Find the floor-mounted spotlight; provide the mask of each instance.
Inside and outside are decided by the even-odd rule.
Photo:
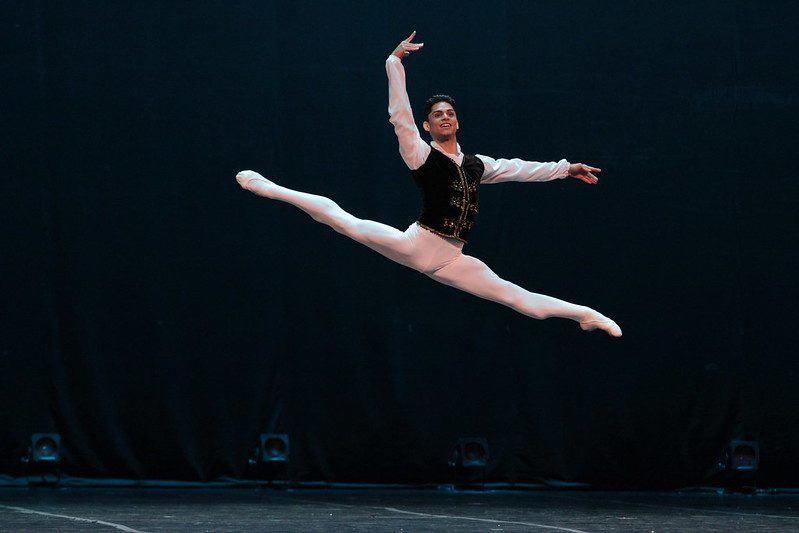
[[[485,468],[488,460],[488,445],[485,438],[460,438],[453,451],[449,464],[452,467],[475,468]]]
[[[42,484],[49,485],[58,483],[60,479],[60,474],[58,469],[61,459],[61,436],[56,433],[36,433],[31,436],[30,444],[26,455],[22,458],[22,462],[28,465],[28,470],[29,482],[33,484]]]
[[[277,461],[289,462],[290,445],[289,436],[285,434],[268,433],[260,435],[261,451],[261,461],[265,463]]]
[[[489,458],[489,450],[487,440],[481,437],[460,438],[452,451],[451,457],[448,464],[453,470],[455,488],[466,489],[481,489],[485,481],[485,471]]]
[[[56,433],[35,433],[31,438],[30,459],[32,463],[55,463],[59,462],[61,458],[60,453],[61,436]]]
[[[759,468],[760,455],[758,442],[754,441],[733,439],[726,446],[714,470],[714,476],[720,475],[726,490],[737,492],[753,492],[756,488],[756,475]]]
[[[758,443],[755,441],[733,440],[728,444],[726,456],[727,458],[727,469],[738,472],[756,472],[759,467],[759,462],[760,456]]]
[[[290,442],[288,434],[274,433],[264,433],[259,436],[259,444],[255,449],[255,453],[249,461],[251,475],[257,480],[266,480],[270,487],[287,485],[288,479],[288,467],[290,456]]]

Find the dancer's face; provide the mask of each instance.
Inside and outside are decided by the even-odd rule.
[[[455,110],[449,102],[441,101],[433,105],[423,125],[424,129],[430,133],[433,139],[437,141],[448,140],[456,135],[457,130],[459,126]]]

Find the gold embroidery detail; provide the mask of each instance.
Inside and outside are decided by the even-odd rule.
[[[464,229],[468,230],[472,228],[475,222],[469,221],[459,219],[455,219],[445,218],[443,223],[445,227],[455,229],[457,233]]]
[[[464,190],[464,186],[463,182],[459,179],[452,182],[452,186],[455,191],[461,192]],[[466,187],[469,192],[475,192],[478,187],[478,182],[472,183],[467,183]]]
[[[460,233],[465,230],[468,231],[474,226],[474,222],[466,220],[470,212],[477,213],[478,209],[476,205],[469,200],[470,193],[476,192],[480,182],[471,183],[470,184],[461,166],[451,159],[448,158],[456,168],[458,172],[458,178],[452,182],[452,188],[460,194],[459,197],[454,197],[450,198],[450,205],[457,207],[460,211],[458,218],[454,219],[447,218],[443,221],[444,226],[453,230],[454,235],[448,236],[461,240]]]
[[[468,193],[468,183],[465,174],[460,166],[457,166],[460,178],[463,186],[462,197],[462,202],[460,206],[461,212],[458,223],[459,227],[457,230],[458,235],[462,231],[468,212],[467,206],[469,205]]]
[[[450,205],[457,207],[464,210],[464,203],[463,198],[458,198],[452,197],[454,198],[450,198]],[[478,209],[476,205],[472,203],[467,202],[465,208],[475,213],[478,213]]]

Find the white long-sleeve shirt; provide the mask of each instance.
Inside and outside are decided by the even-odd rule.
[[[399,142],[399,151],[407,166],[412,170],[418,169],[424,164],[432,149],[437,149],[459,165],[463,163],[463,153],[457,144],[457,154],[451,154],[442,150],[434,140],[430,145],[422,139],[416,126],[406,89],[405,72],[401,60],[392,54],[386,59],[386,68],[389,84],[389,115]],[[547,181],[563,178],[568,175],[569,162],[563,158],[557,162],[548,162],[544,163],[527,161],[516,158],[510,159],[496,159],[480,154],[475,154],[484,164],[485,169],[480,182],[488,184],[509,181]]]

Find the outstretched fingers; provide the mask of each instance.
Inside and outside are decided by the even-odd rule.
[[[571,175],[589,184],[594,184],[598,183],[598,177],[592,172],[601,172],[601,168],[594,167],[581,163],[574,165],[575,168],[569,170]]]
[[[424,43],[415,43],[411,42],[416,34],[415,29],[409,36],[409,37],[399,43],[399,44],[395,49],[393,53],[396,56],[400,58],[407,56],[413,51],[416,51],[420,49],[424,46]]]

